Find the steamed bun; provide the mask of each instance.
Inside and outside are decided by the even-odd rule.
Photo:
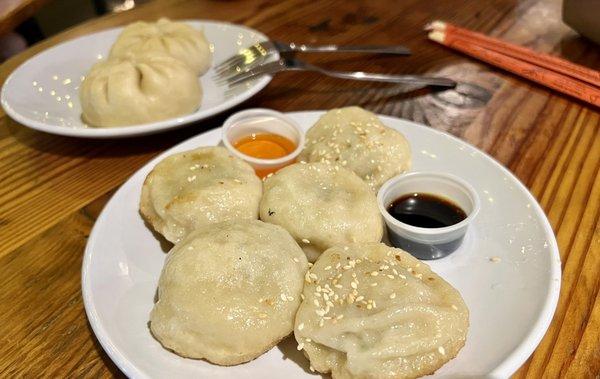
[[[154,122],[191,113],[197,110],[201,101],[202,91],[197,77],[183,62],[166,55],[153,54],[134,57],[108,59],[94,65],[83,82],[79,92],[81,103],[83,121],[93,126],[102,127],[115,127]]]
[[[172,155],[160,161],[148,175],[143,185],[140,204],[140,212],[151,225],[169,241],[176,243],[194,230],[211,224],[229,220],[257,219],[262,190],[262,181],[256,176],[252,167],[241,159],[231,156],[223,147],[203,147],[194,150]]]
[[[150,328],[154,336],[167,348],[184,357],[203,358],[220,365],[234,365],[254,359],[277,344],[280,340],[292,332],[294,319],[299,303],[308,263],[302,251],[289,234],[282,228],[256,220],[227,222],[208,226],[193,233],[173,248],[167,257],[158,285],[158,300],[150,314]]]
[[[110,57],[125,57],[131,55],[136,56],[142,54],[153,53],[166,54],[180,60],[189,66],[196,75],[202,75],[210,68],[212,57],[208,42],[202,30],[198,30],[183,22],[174,22],[162,17],[156,22],[136,22],[127,26],[119,36],[110,51]]]
[[[356,242],[379,242],[383,234],[383,222],[378,207],[375,195],[363,181],[352,172],[342,167],[323,163],[289,165],[265,180],[264,195],[260,204],[260,218],[264,221],[282,226],[293,236],[303,249],[312,263],[321,252],[337,244]]]
[[[410,169],[411,163],[411,156],[410,147],[405,137],[399,132],[384,125],[376,115],[359,107],[354,106],[329,111],[318,120],[307,132],[305,148],[299,156],[299,160],[309,162],[330,162],[339,164],[351,170],[368,183],[373,190],[377,191],[385,181]]]
[[[324,252],[307,274],[303,293],[304,297],[295,320],[295,338],[315,369],[322,373],[332,372],[333,378],[413,378],[430,374],[456,356],[465,343],[469,321],[469,312],[459,292],[437,275],[426,265],[402,250],[377,243],[367,243],[336,246]]]

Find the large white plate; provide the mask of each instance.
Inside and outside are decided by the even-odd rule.
[[[230,108],[248,99],[257,93],[269,83],[271,76],[265,76],[251,82],[243,84],[232,91],[227,91],[227,87],[218,85],[212,78],[214,73],[212,69],[200,78],[204,93],[200,108],[194,113],[180,117],[153,123],[115,128],[96,128],[85,125],[82,121],[78,91],[82,78],[94,63],[106,57],[112,45],[123,28],[116,28],[77,38],[55,46],[36,55],[17,68],[6,81],[0,95],[0,102],[8,115],[20,123],[31,128],[50,133],[69,136],[95,138],[116,138],[150,134],[180,127],[195,121],[201,120]],[[203,28],[207,38],[214,47],[213,63],[218,63],[238,52],[240,48],[268,39],[264,34],[246,27],[220,22],[193,20],[185,21],[195,28]]]
[[[457,357],[439,370],[437,376],[471,376],[508,377],[527,359],[542,338],[550,322],[557,303],[560,285],[560,257],[552,230],[541,208],[524,186],[506,169],[479,150],[452,136],[412,122],[390,117],[381,117],[386,124],[404,133],[410,142],[413,152],[413,170],[431,170],[452,173],[465,179],[473,185],[482,200],[482,209],[470,230],[462,247],[452,255],[441,260],[428,262],[434,270],[459,290],[470,310],[470,327],[466,344]],[[166,350],[151,336],[147,324],[165,254],[159,242],[145,225],[138,212],[138,203],[144,178],[158,161],[173,153],[219,143],[221,130],[216,129],[190,139],[172,148],[143,167],[126,182],[108,203],[96,223],[87,243],[82,271],[83,298],[90,324],[103,347],[119,367],[130,377],[283,378],[287,379],[309,377],[304,357],[296,350],[293,341],[288,340],[252,362],[232,367],[219,367],[201,360],[184,359]],[[310,127],[322,112],[300,112],[290,114],[304,129]],[[500,257],[500,262],[491,262],[490,257]]]

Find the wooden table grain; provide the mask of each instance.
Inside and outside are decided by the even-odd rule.
[[[563,281],[558,307],[552,324],[536,351],[514,376],[518,378],[558,377],[599,378],[600,370],[600,115],[597,109],[472,60],[427,41],[421,27],[430,20],[441,19],[567,58],[598,70],[600,66],[600,49],[571,32],[560,20],[560,0],[466,0],[422,1],[351,0],[227,1],[168,0],[149,3],[130,11],[93,20],[46,40],[0,66],[0,84],[22,62],[42,50],[70,38],[141,19],[153,20],[161,16],[223,20],[251,26],[275,39],[302,42],[405,44],[415,52],[410,58],[373,57],[362,59],[318,55],[305,58],[327,67],[396,73],[438,73],[454,77],[462,83],[456,90],[437,93],[418,91],[406,94],[397,89],[336,80],[310,74],[288,73],[277,76],[265,90],[239,108],[259,106],[285,111],[322,109],[357,104],[382,114],[409,118],[452,133],[489,153],[517,175],[541,203],[556,233],[562,261]],[[88,140],[52,136],[23,127],[0,112],[0,377],[109,377],[122,375],[102,350],[87,324],[80,291],[80,270],[84,247],[94,221],[113,192],[128,176],[161,151],[186,138],[220,125],[226,114],[168,134],[127,140]]]

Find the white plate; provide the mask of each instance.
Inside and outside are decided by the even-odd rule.
[[[123,28],[115,28],[71,40],[57,45],[34,56],[17,68],[5,82],[0,97],[1,105],[9,116],[25,126],[50,133],[75,137],[104,138],[126,137],[150,134],[181,127],[192,122],[204,119],[235,106],[256,94],[270,82],[271,76],[265,76],[237,87],[235,91],[227,91],[226,87],[217,85],[212,78],[214,71],[210,70],[199,79],[203,88],[203,98],[200,108],[194,113],[184,116],[148,124],[111,128],[96,128],[87,126],[82,122],[78,91],[82,78],[94,63],[106,57],[112,45]],[[264,34],[246,27],[220,22],[192,20],[186,22],[196,28],[204,28],[205,35],[214,47],[213,63],[218,63],[235,54],[243,47],[268,39]]]
[[[390,117],[381,117],[385,124],[404,133],[411,145],[413,153],[413,170],[442,171],[460,176],[472,184],[482,200],[481,210],[460,249],[448,257],[426,263],[459,290],[470,310],[470,327],[466,344],[457,357],[439,370],[435,376],[471,376],[508,377],[528,358],[543,336],[550,322],[557,303],[560,286],[560,259],[555,238],[543,211],[530,193],[510,172],[481,151],[452,136],[412,122]],[[220,142],[221,130],[216,129],[190,139],[165,152],[142,168],[125,183],[109,202],[96,222],[87,244],[82,271],[82,290],[86,311],[91,325],[102,346],[125,374],[137,378],[183,377],[230,378],[310,378],[304,358],[290,339],[252,362],[232,367],[219,367],[203,361],[182,358],[166,350],[151,336],[147,324],[165,254],[158,241],[144,223],[137,210],[143,181],[154,165],[166,156],[201,146],[216,145]],[[323,112],[299,112],[289,114],[307,130]],[[500,262],[491,262],[490,257],[500,257]]]

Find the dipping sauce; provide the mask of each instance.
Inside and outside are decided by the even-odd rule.
[[[467,218],[466,214],[460,207],[449,200],[432,194],[422,193],[413,193],[404,195],[392,202],[387,209],[390,215],[399,221],[412,226],[427,228],[437,228],[450,226],[458,223]]]
[[[263,159],[276,159],[284,157],[292,153],[297,147],[295,143],[284,137],[276,134],[268,133],[255,133],[237,140],[233,143],[234,147],[243,154],[256,158]]]

